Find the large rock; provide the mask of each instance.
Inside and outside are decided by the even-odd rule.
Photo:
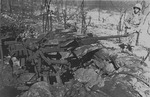
[[[24,93],[21,97],[53,97],[50,91],[50,85],[46,82],[38,82],[33,85],[31,87],[28,91]]]

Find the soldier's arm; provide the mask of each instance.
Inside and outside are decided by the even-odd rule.
[[[140,19],[140,23],[137,29],[135,29],[139,32],[144,26],[145,22],[144,23],[145,18],[144,15],[141,15]]]
[[[124,22],[125,23],[125,27],[131,28],[131,21],[132,17],[130,13],[129,13],[126,18]]]

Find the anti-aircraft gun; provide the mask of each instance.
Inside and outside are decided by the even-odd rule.
[[[30,77],[29,78],[29,79],[25,81],[25,83],[30,82],[28,83],[33,83],[38,81],[40,77],[40,80],[49,79],[49,76],[56,76],[56,78],[60,77],[62,80],[64,82],[69,79],[65,78],[64,79],[66,80],[63,80],[63,76],[69,71],[69,76],[74,76],[70,73],[73,71],[73,68],[78,68],[82,66],[86,61],[91,60],[86,57],[89,56],[93,56],[99,49],[100,48],[95,49],[92,51],[90,51],[83,55],[81,54],[77,54],[76,52],[81,49],[79,48],[81,47],[97,43],[100,40],[106,40],[112,38],[126,37],[129,35],[124,35],[104,36],[99,37],[85,36],[77,36],[69,37],[65,38],[49,39],[49,34],[47,34],[43,36],[43,37],[35,39],[31,38],[28,39],[28,38],[23,41],[9,40],[12,37],[5,37],[0,39],[3,43],[2,42],[0,47],[1,49],[1,56],[2,64],[1,66],[3,67],[6,56],[10,55],[10,58],[9,65],[10,63],[12,68],[12,73],[15,73],[16,76],[18,76],[18,80],[24,73],[28,75],[32,73],[34,75]],[[16,57],[19,62],[17,66],[11,62],[11,64],[10,62],[12,57]],[[8,48],[7,53],[8,53],[7,55],[4,51]],[[57,82],[61,82],[61,81],[57,79]],[[60,34],[56,34],[55,36],[59,35]],[[68,54],[67,56],[65,55]]]

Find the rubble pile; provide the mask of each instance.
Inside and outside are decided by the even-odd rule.
[[[95,37],[89,34],[85,35],[77,35],[73,32],[77,31],[73,29],[62,30],[64,29],[57,29],[57,30],[38,36],[37,38],[33,37],[26,37],[22,38],[20,35],[20,39],[16,39],[15,36],[9,35],[5,35],[1,37],[1,77],[1,81],[2,89],[5,87],[10,86],[14,87],[23,92],[16,97],[87,97],[85,96],[92,97],[148,97],[150,93],[149,87],[150,87],[149,81],[150,78],[147,76],[149,73],[147,64],[143,62],[142,58],[136,56],[118,49],[105,47],[98,41],[102,40],[106,40],[112,38],[126,37],[129,35],[121,35],[107,36]],[[135,87],[138,85],[140,87]]]

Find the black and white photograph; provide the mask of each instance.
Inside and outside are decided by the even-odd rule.
[[[0,0],[0,97],[150,97],[150,0]]]

